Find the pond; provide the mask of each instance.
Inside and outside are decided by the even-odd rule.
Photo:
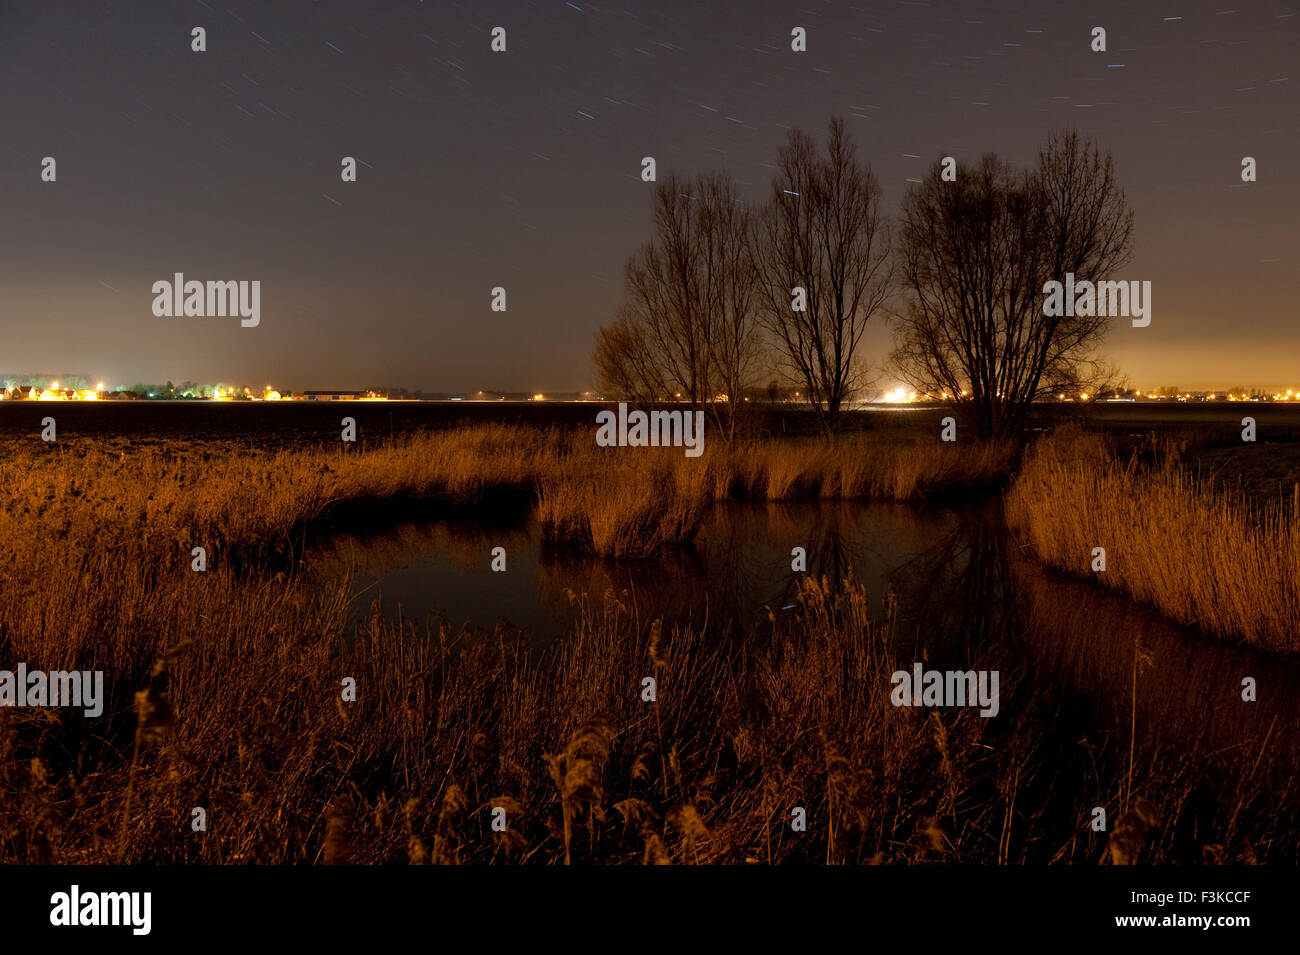
[[[458,627],[462,624],[488,628],[502,622],[528,631],[543,644],[565,632],[573,616],[566,591],[600,596],[610,590],[624,595],[647,617],[663,617],[665,622],[706,626],[727,634],[761,629],[769,609],[777,613],[793,609],[798,574],[792,570],[794,548],[803,548],[806,571],[838,581],[851,571],[873,597],[873,609],[884,612],[887,592],[915,581],[920,565],[933,558],[935,541],[954,537],[960,522],[952,511],[923,511],[893,503],[848,504],[738,505],[717,508],[709,514],[693,546],[650,561],[610,561],[543,544],[535,519],[496,524],[460,520],[401,524],[374,534],[338,534],[309,556],[312,573],[324,583],[355,573],[353,619],[361,619],[378,599],[389,616],[396,614],[422,623],[432,616]],[[491,572],[492,549],[505,549],[506,571]]]
[[[387,617],[490,629],[500,623],[522,629],[540,646],[565,638],[578,612],[571,595],[614,593],[644,621],[661,617],[667,626],[690,625],[740,646],[770,637],[773,617],[798,614],[792,549],[803,548],[808,572],[839,582],[851,574],[865,586],[874,620],[888,621],[899,670],[924,660],[927,669],[967,669],[993,661],[1003,674],[1002,716],[1028,723],[1047,783],[1044,799],[1063,786],[1074,807],[1113,800],[1120,766],[1131,779],[1144,773],[1185,786],[1178,823],[1190,862],[1205,861],[1206,829],[1235,827],[1237,840],[1268,840],[1284,832],[1294,855],[1300,766],[1300,663],[1225,643],[1181,628],[1115,591],[1043,569],[1027,558],[1002,521],[999,500],[975,506],[953,509],[879,502],[724,505],[710,512],[693,546],[650,561],[608,561],[543,544],[536,520],[408,522],[374,534],[338,534],[307,555],[309,574],[324,587],[352,579],[354,620],[363,619],[377,602]],[[506,571],[490,571],[492,548],[506,549]],[[1263,799],[1271,805],[1267,818],[1244,808]],[[1254,681],[1255,701],[1242,700],[1245,680]]]

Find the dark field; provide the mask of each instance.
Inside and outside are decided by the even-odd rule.
[[[307,441],[336,438],[341,417],[355,417],[361,435],[398,434],[462,424],[494,423],[595,429],[595,414],[609,402],[288,402],[139,401],[135,402],[0,402],[0,435],[39,437],[41,418],[55,416],[61,439],[92,435],[150,438],[246,438],[251,441]],[[1300,404],[1230,402],[1170,403],[1141,404],[1041,405],[1033,417],[1032,428],[1046,428],[1073,419],[1117,437],[1139,436],[1154,432],[1183,432],[1197,444],[1240,443],[1241,418],[1248,415],[1257,421],[1260,443],[1300,440]],[[845,414],[847,431],[931,431],[937,435],[941,418],[950,412],[941,407],[916,404],[904,406],[878,405]],[[808,434],[816,432],[815,416],[797,406],[763,406],[747,409],[746,425],[755,435]]]
[[[361,447],[376,438],[398,437],[460,426],[488,423],[595,432],[595,415],[610,402],[276,402],[143,401],[91,403],[0,402],[0,444],[17,451],[29,440],[39,442],[42,418],[55,417],[60,441],[67,447],[81,438],[97,438],[96,444],[120,452],[149,447],[163,450],[175,442],[211,441],[266,450],[332,445],[338,441],[342,417],[355,418]],[[1291,495],[1300,475],[1300,403],[1147,403],[1143,404],[1041,405],[1030,420],[1034,434],[1050,430],[1066,422],[1077,422],[1110,438],[1122,454],[1149,447],[1153,439],[1162,450],[1177,449],[1193,474],[1218,486],[1236,488],[1253,498],[1269,500]],[[940,419],[949,412],[941,406],[878,406],[846,414],[845,430],[913,442],[940,431]],[[819,430],[814,414],[796,406],[756,406],[747,410],[742,433],[752,437],[812,436]],[[1242,417],[1254,417],[1259,432],[1253,445],[1241,442]]]

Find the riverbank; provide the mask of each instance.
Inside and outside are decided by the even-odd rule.
[[[1039,561],[1125,592],[1157,609],[1171,619],[1227,640],[1238,640],[1276,653],[1300,653],[1300,518],[1293,495],[1250,496],[1238,487],[1214,483],[1183,463],[1177,449],[1153,449],[1145,461],[1138,454],[1125,460],[1116,456],[1102,437],[1068,428],[1032,446],[1006,499],[1007,521]]]
[[[689,543],[707,505],[718,500],[854,499],[874,496],[906,501],[937,492],[997,485],[1009,475],[1015,450],[1007,443],[968,448],[910,437],[851,435],[832,445],[815,438],[765,439],[729,445],[713,441],[700,458],[688,458],[677,448],[597,448],[587,432],[492,424],[445,429],[371,442],[364,447],[344,442],[278,451],[229,441],[180,441],[131,449],[91,439],[60,445],[11,441],[0,467],[0,486],[5,487],[0,545],[18,552],[41,546],[77,547],[108,538],[138,558],[172,566],[196,547],[205,548],[209,562],[255,563],[290,553],[301,539],[331,521],[364,519],[367,510],[435,504],[461,509],[480,507],[513,494],[535,499],[549,540],[612,557],[648,556],[660,547]]]

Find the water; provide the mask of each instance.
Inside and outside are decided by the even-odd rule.
[[[716,507],[692,548],[652,561],[611,562],[544,545],[535,521],[407,523],[378,533],[338,535],[307,557],[310,571],[322,587],[354,575],[354,620],[364,619],[376,601],[388,616],[490,629],[500,622],[522,628],[540,645],[565,637],[578,611],[569,595],[614,593],[646,619],[703,627],[721,639],[764,640],[774,616],[797,613],[791,549],[805,548],[808,572],[836,581],[851,573],[866,587],[875,620],[889,619],[899,669],[923,660],[927,669],[999,668],[1003,675],[1002,715],[1013,729],[1008,738],[1029,740],[1039,750],[1042,799],[1093,800],[1115,799],[1116,779],[1132,760],[1133,775],[1173,780],[1186,794],[1179,819],[1188,861],[1199,862],[1204,828],[1240,827],[1246,841],[1300,830],[1295,798],[1300,772],[1300,664],[1212,639],[1181,628],[1116,592],[1042,569],[1026,558],[1002,522],[998,501],[970,509],[928,509],[893,503],[740,504]],[[490,551],[499,545],[507,551],[507,572],[490,573]],[[1263,818],[1256,807],[1242,817],[1233,807],[1277,798]],[[1249,676],[1257,684],[1257,702],[1242,701],[1242,681]],[[1058,822],[1063,831],[1087,824],[1069,809]],[[1105,782],[1097,778],[1100,764],[1110,766]]]
[[[565,632],[573,613],[566,591],[600,596],[611,590],[649,616],[662,616],[669,622],[710,627],[725,634],[744,633],[761,628],[769,613],[789,612],[795,602],[794,547],[803,548],[808,572],[838,581],[851,571],[873,597],[873,608],[883,615],[888,592],[914,585],[919,569],[936,556],[935,541],[952,537],[961,523],[952,511],[923,512],[898,503],[861,504],[746,504],[717,508],[709,515],[693,547],[652,561],[609,561],[542,544],[539,525],[531,518],[489,526],[477,521],[406,523],[374,534],[339,534],[314,552],[308,562],[320,582],[334,582],[350,571],[355,573],[353,615],[359,621],[378,599],[389,616],[398,614],[421,623],[432,619],[487,628],[503,623],[527,630],[538,642],[546,643]],[[494,574],[489,569],[493,547],[505,547],[508,571]]]

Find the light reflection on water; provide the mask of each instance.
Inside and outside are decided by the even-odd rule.
[[[904,505],[877,502],[865,504],[744,504],[713,509],[692,547],[649,561],[608,561],[543,544],[536,520],[492,526],[466,521],[403,524],[376,534],[340,534],[318,549],[309,563],[318,580],[337,580],[350,568],[356,573],[354,615],[358,620],[378,598],[389,616],[397,615],[422,623],[432,615],[455,625],[468,624],[489,629],[501,621],[525,629],[544,642],[564,632],[571,618],[565,590],[599,596],[612,589],[634,603],[644,618],[663,616],[666,621],[701,625],[706,621],[725,632],[749,632],[767,619],[767,607],[777,613],[793,605],[797,574],[792,571],[793,548],[804,548],[808,572],[837,581],[851,572],[864,584],[876,610],[883,614],[886,594],[935,552],[935,542],[951,539],[959,521],[950,510],[920,511]],[[493,547],[506,549],[507,570],[500,574],[489,571]]]

